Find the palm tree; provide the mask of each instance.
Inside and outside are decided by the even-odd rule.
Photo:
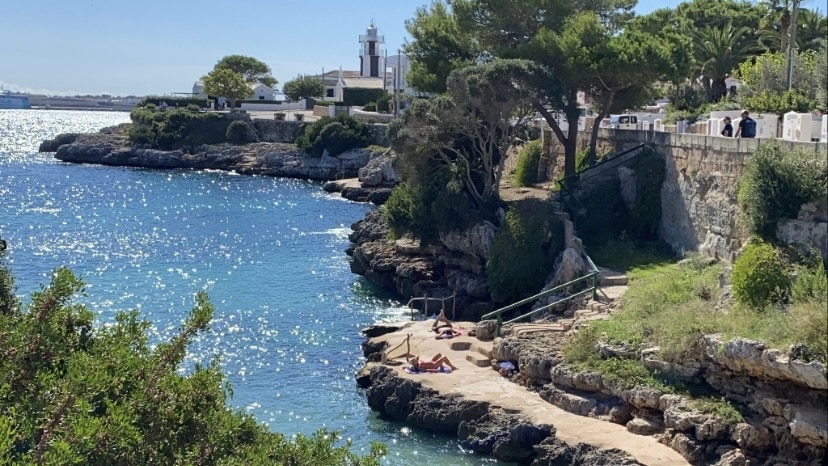
[[[760,51],[760,47],[757,42],[755,33],[748,27],[734,28],[731,20],[727,23],[720,27],[708,27],[696,32],[695,37],[694,55],[701,79],[707,91],[711,101],[715,102],[720,100],[727,92],[725,80],[738,65]]]
[[[763,0],[758,3],[764,10],[759,26],[759,42],[764,49],[770,51],[786,51],[788,47],[788,40],[790,35],[791,13],[790,6],[791,0]]]
[[[806,51],[810,50],[817,51],[821,50],[821,44],[823,40],[828,40],[828,17],[822,15],[819,11],[815,11],[806,9],[801,9],[798,14],[796,40],[798,51]]]

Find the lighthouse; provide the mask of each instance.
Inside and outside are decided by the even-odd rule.
[[[360,77],[382,77],[381,72],[384,72],[385,67],[383,55],[384,51],[383,47],[384,41],[384,36],[378,35],[376,26],[372,19],[370,24],[366,30],[366,34],[360,35],[359,40],[361,45],[360,56],[361,64]]]

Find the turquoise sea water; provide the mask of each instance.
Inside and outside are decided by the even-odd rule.
[[[153,323],[152,336],[161,340],[173,335],[192,306],[197,290],[207,290],[217,310],[211,332],[200,337],[187,356],[188,362],[208,362],[218,354],[234,390],[233,407],[247,411],[279,433],[311,433],[322,426],[337,430],[365,451],[375,439],[389,445],[388,465],[464,465],[499,464],[493,460],[464,452],[455,438],[442,437],[377,419],[354,382],[354,373],[362,366],[360,329],[374,321],[403,319],[401,305],[350,272],[345,250],[350,225],[372,207],[322,192],[320,183],[202,171],[162,171],[63,163],[36,151],[41,140],[66,132],[89,132],[130,120],[127,113],[26,110],[0,110],[0,235],[10,244],[5,259],[17,281],[18,293],[25,297],[47,282],[53,269],[66,264],[88,284],[84,303],[97,314],[100,323],[112,319],[116,310],[138,309]]]

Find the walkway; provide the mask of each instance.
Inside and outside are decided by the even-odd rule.
[[[491,353],[492,342],[481,342],[473,337],[463,336],[448,340],[435,340],[435,335],[431,330],[432,320],[414,322],[403,330],[374,339],[374,341],[388,341],[388,348],[393,348],[405,341],[406,335],[411,334],[411,354],[421,354],[426,357],[441,353],[449,358],[459,369],[449,374],[409,374],[403,370],[403,365],[392,366],[401,377],[421,382],[424,386],[435,390],[444,395],[456,393],[467,399],[488,402],[509,411],[518,412],[535,423],[553,425],[557,430],[557,437],[571,445],[581,442],[605,449],[615,448],[625,451],[642,463],[651,466],[672,466],[689,464],[681,455],[667,446],[661,444],[653,437],[636,435],[628,432],[624,426],[567,412],[541,399],[539,395],[511,382],[492,369],[487,355]],[[399,362],[404,362],[405,344],[391,355]],[[456,325],[467,331],[474,328],[474,323],[457,321]]]

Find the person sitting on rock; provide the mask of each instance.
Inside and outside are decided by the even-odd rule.
[[[457,370],[458,368],[451,363],[448,358],[439,353],[429,360],[422,360],[416,355],[408,362],[414,370],[426,372],[438,372],[442,371],[444,366],[448,367],[452,370]]]
[[[435,320],[432,326],[432,331],[436,332],[441,333],[441,329],[446,327],[452,330],[453,326],[452,324],[445,315],[445,310],[442,308],[440,313]],[[445,324],[440,325],[441,320]]]

